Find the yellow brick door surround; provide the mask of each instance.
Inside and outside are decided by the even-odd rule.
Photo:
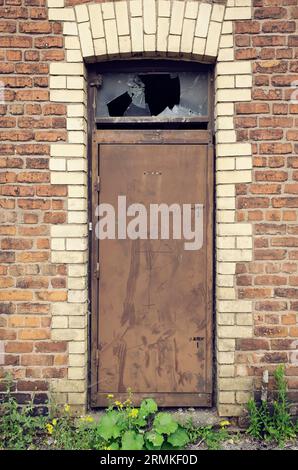
[[[52,102],[65,104],[67,108],[67,142],[51,144],[50,161],[51,183],[68,185],[67,224],[51,226],[51,261],[68,265],[68,302],[52,303],[52,340],[68,340],[69,363],[67,379],[52,379],[51,389],[57,402],[67,403],[81,410],[87,406],[88,391],[88,220],[87,197],[88,174],[87,149],[87,120],[86,63],[132,58],[164,58],[215,63],[216,195],[216,357],[214,366],[216,373],[216,405],[220,416],[236,416],[241,414],[253,388],[252,378],[241,374],[241,364],[237,364],[235,357],[236,339],[253,337],[252,301],[238,299],[235,281],[236,263],[240,261],[252,261],[252,224],[237,222],[235,184],[252,182],[252,145],[247,142],[237,142],[234,122],[236,102],[250,102],[252,85],[252,65],[250,61],[234,61],[234,22],[238,20],[250,20],[252,16],[252,0],[203,1],[199,0],[120,0],[101,3],[86,3],[73,7],[65,6],[64,0],[47,0],[50,20],[62,22],[66,61],[50,63],[50,98]]]

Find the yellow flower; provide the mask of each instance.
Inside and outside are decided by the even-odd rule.
[[[50,434],[52,434],[54,429],[52,424],[48,424],[47,423],[46,428],[48,432],[48,434],[52,435]]]
[[[223,427],[230,426],[231,423],[227,420],[224,420],[220,422],[220,426]]]
[[[129,414],[129,417],[133,418],[137,418],[138,414],[139,414],[139,410],[135,408],[131,410]]]
[[[115,401],[115,405],[119,408],[123,408],[123,404],[119,401]]]
[[[57,425],[57,419],[54,418],[52,421],[52,425],[55,426]]]
[[[108,394],[107,397],[109,399],[113,399],[114,397],[114,395],[112,394]]]
[[[83,422],[90,423],[94,422],[94,418],[92,416],[86,415],[87,416],[83,416],[81,419]]]
[[[70,406],[67,404],[65,404],[64,409],[66,413],[69,413],[70,411]]]
[[[124,406],[125,404],[126,406],[131,404],[133,402],[129,399],[128,399],[124,402]]]

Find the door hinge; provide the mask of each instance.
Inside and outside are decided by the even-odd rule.
[[[93,223],[91,222],[89,222],[89,231],[92,231],[93,229]]]
[[[100,265],[98,261],[96,264],[95,276],[98,280],[100,276]]]
[[[95,186],[95,190],[98,192],[100,192],[101,181],[100,176],[97,176],[97,180]]]
[[[99,364],[100,355],[100,351],[98,348],[96,351],[96,361],[97,367]]]

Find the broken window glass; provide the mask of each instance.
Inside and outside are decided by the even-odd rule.
[[[102,87],[98,90],[96,116],[98,117],[134,117],[155,116],[171,118],[184,118],[208,115],[208,73],[184,72],[177,73],[106,73],[102,75],[103,82]]]

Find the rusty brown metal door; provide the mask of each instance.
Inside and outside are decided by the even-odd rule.
[[[142,203],[147,209],[151,203],[204,204],[204,224],[203,247],[196,251],[188,251],[184,249],[185,240],[140,240],[120,239],[98,241],[94,235],[92,249],[92,301],[91,402],[93,406],[106,406],[106,395],[111,393],[120,400],[125,399],[129,387],[132,391],[137,404],[143,397],[155,397],[161,406],[211,406],[212,388],[212,298],[213,194],[213,153],[209,131],[150,131],[115,131],[98,131],[94,134],[92,162],[92,208],[94,214],[97,203],[108,203],[117,208],[118,195],[127,195],[127,204]],[[93,214],[93,227],[97,221]]]

